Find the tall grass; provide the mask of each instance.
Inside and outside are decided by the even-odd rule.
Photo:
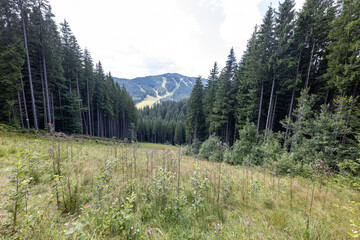
[[[0,238],[37,239],[284,239],[345,239],[358,236],[360,201],[359,192],[346,186],[337,176],[328,176],[325,180],[315,176],[309,185],[308,180],[290,174],[289,177],[280,176],[275,170],[270,171],[250,165],[250,159],[241,166],[231,166],[223,162],[209,162],[187,156],[183,156],[180,149],[167,146],[155,145],[84,140],[51,140],[5,132],[0,132],[1,141],[0,152],[4,153],[0,158]],[[15,172],[11,166],[21,161],[21,179],[17,182],[24,182],[23,188],[18,187],[15,198],[11,193],[15,180],[7,181],[8,177],[14,177]],[[37,169],[29,167],[35,161],[25,161],[30,156],[19,153],[29,148],[37,158]],[[35,172],[38,177],[38,181],[27,181]],[[14,206],[21,206],[16,208],[16,220],[14,221]]]

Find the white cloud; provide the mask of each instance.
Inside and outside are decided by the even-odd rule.
[[[234,47],[238,61],[246,47],[246,43],[252,32],[255,24],[261,24],[261,17],[257,4],[262,0],[192,0],[104,0],[100,1],[94,0],[50,0],[57,21],[59,22],[66,18],[79,42],[81,47],[88,48],[95,62],[101,60],[105,71],[111,71],[113,76],[130,78],[168,72],[177,72],[185,75],[194,76],[201,75],[206,78],[215,60],[221,65],[226,60],[230,47]]]

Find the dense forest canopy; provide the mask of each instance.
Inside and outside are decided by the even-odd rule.
[[[82,50],[71,30],[69,23],[65,20],[57,27],[48,0],[0,0],[0,121],[22,126],[24,128],[44,129],[50,127],[54,130],[69,133],[77,133],[95,136],[124,138],[133,136],[136,119],[136,109],[132,99],[124,87],[115,82],[110,73],[105,74],[100,62],[94,64],[88,49]]]
[[[193,89],[189,102],[186,119],[187,142],[193,143],[192,151],[196,154],[211,150],[210,145],[217,141],[231,147],[229,152],[224,154],[225,161],[238,164],[248,160],[255,164],[265,164],[267,158],[273,161],[279,160],[279,153],[292,153],[287,158],[293,160],[302,167],[307,163],[320,159],[325,164],[333,169],[347,169],[357,173],[359,169],[359,155],[357,139],[359,135],[360,115],[358,99],[360,78],[360,0],[351,1],[345,0],[336,2],[329,0],[307,0],[299,13],[294,10],[294,0],[284,0],[277,9],[269,7],[260,26],[255,26],[253,33],[248,41],[247,48],[239,63],[232,48],[224,66],[220,71],[216,62],[210,72],[209,81],[205,87],[199,81]],[[209,138],[200,148],[197,142]]]

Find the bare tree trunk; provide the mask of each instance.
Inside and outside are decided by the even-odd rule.
[[[44,52],[43,55],[43,62],[44,78],[45,90],[46,98],[48,119],[51,124],[52,122],[51,114],[50,101],[49,91],[48,82],[47,73],[46,60]]]
[[[88,135],[88,129],[86,116],[84,112],[80,113],[82,114],[83,124],[84,128],[85,128],[83,133],[87,135]]]
[[[81,98],[80,94],[79,83],[78,74],[76,74],[76,78],[77,92],[78,102],[79,114],[79,118],[81,131],[82,135],[84,133],[82,120],[81,107]]]
[[[42,53],[43,70],[44,74],[45,93],[47,110],[47,118],[46,125],[48,121],[49,122],[52,122],[51,116],[50,103],[49,90],[48,85],[48,81],[47,70],[45,52],[45,48],[42,36],[43,36],[43,34],[42,29],[43,31],[42,22],[42,16],[40,16],[40,21],[41,35]],[[44,108],[44,115],[46,115],[46,111]],[[39,5],[39,11],[40,9],[41,5],[40,7]],[[38,3],[41,4],[41,2]]]
[[[262,80],[261,87],[260,101],[259,104],[258,116],[257,125],[257,134],[259,133],[260,129],[261,112],[262,110],[263,94],[263,89],[264,85],[263,87],[264,84]]]
[[[314,40],[312,47],[310,58],[308,68],[306,81],[305,85],[305,89],[308,89],[309,80],[310,76],[311,65],[314,52],[315,45],[315,41]]]
[[[54,108],[55,110],[54,105],[53,94],[51,94],[51,101],[52,109],[51,107],[52,111],[52,122],[53,120],[52,124],[53,132],[55,132],[55,112]]]
[[[46,100],[45,93],[44,80],[42,71],[40,71],[41,78],[42,84],[42,88],[43,102],[43,106],[44,122],[44,127],[46,127],[48,122],[46,110]],[[41,70],[41,67],[40,68]]]
[[[88,117],[89,125],[90,135],[94,135],[92,133],[91,115],[90,101],[89,88],[89,84],[88,77],[86,78],[87,86],[87,97],[88,113]]]
[[[271,131],[273,128],[273,126],[275,115],[277,103],[277,99],[278,95],[276,93],[274,107],[272,111],[272,115],[270,127]]]
[[[61,93],[59,87],[58,89],[59,103],[60,111],[60,115],[63,116],[62,110],[62,106]],[[63,125],[61,120],[60,122],[61,123],[61,127],[63,130]]]
[[[27,36],[25,24],[24,15],[23,11],[22,0],[19,0],[22,16],[21,17],[22,21],[22,25],[24,37],[24,42],[26,53],[27,67],[28,69],[29,81],[31,96],[32,106],[34,122],[34,127],[37,132],[38,130],[38,124],[36,110],[36,104],[34,94],[33,84],[31,71],[31,67],[29,53],[27,40]]]
[[[28,129],[30,129],[30,126],[28,113],[26,99],[24,87],[22,77],[19,79],[21,80],[22,90],[24,105],[25,114],[27,126]]]
[[[95,119],[94,114],[94,109],[92,109],[91,112],[91,122],[92,132],[92,136],[94,136],[95,128],[95,124],[94,123]]]
[[[289,109],[287,122],[285,134],[283,147],[285,148],[286,147],[286,143],[289,133],[289,122],[291,118],[292,111],[295,95],[295,88],[294,86],[292,93],[291,101]]]
[[[265,134],[265,138],[267,135],[267,133],[270,126],[271,118],[271,114],[273,106],[273,96],[275,87],[276,73],[276,69],[274,69],[274,73],[273,77],[271,93],[270,97],[270,101],[268,109],[267,119],[266,123]]]
[[[18,102],[20,115],[21,125],[22,128],[24,128],[23,117],[22,108],[20,96],[19,92],[17,93],[18,97]]]
[[[100,115],[99,110],[97,105],[97,136],[100,137]]]

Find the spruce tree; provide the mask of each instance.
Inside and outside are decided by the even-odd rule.
[[[186,127],[188,134],[189,140],[190,138],[193,142],[200,139],[200,141],[204,140],[205,134],[206,125],[205,124],[205,117],[203,107],[203,86],[201,81],[201,77],[198,77],[196,80],[195,86],[194,86],[189,99],[188,108],[186,116]]]

